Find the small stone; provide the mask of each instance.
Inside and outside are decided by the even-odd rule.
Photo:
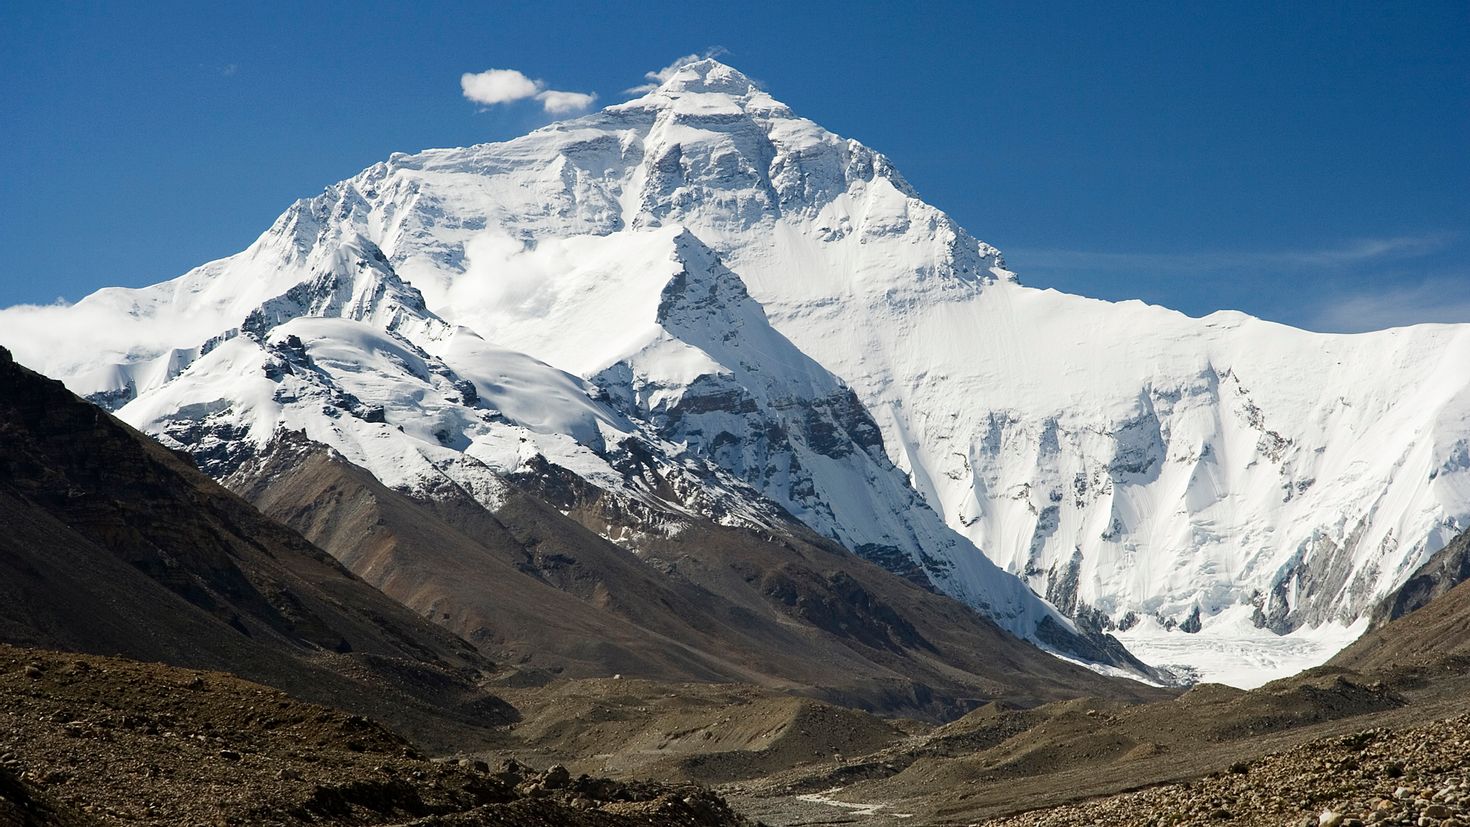
[[[542,780],[542,785],[548,789],[560,789],[565,788],[571,779],[569,771],[567,768],[561,765],[555,765],[548,769]]]
[[[1343,827],[1344,816],[1340,813],[1329,810],[1324,810],[1318,817],[1317,824],[1321,827]]]
[[[241,754],[237,751],[226,749],[221,749],[218,754],[221,759],[229,761],[237,761],[241,760]]]
[[[499,772],[502,776],[519,778],[523,776],[527,768],[513,758],[509,758],[502,761],[500,765]]]
[[[1432,804],[1423,810],[1422,815],[1435,819],[1443,819],[1448,818],[1452,815],[1452,811],[1447,807],[1442,804]]]

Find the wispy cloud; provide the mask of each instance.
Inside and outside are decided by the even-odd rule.
[[[1087,293],[1089,285],[1108,298],[1140,298],[1164,304],[1186,303],[1190,312],[1203,313],[1226,306],[1325,332],[1356,332],[1428,322],[1470,322],[1470,273],[1457,265],[1457,255],[1464,237],[1451,233],[1354,239],[1332,246],[1298,249],[1209,251],[1173,253],[1007,248],[1007,263],[1027,282],[1028,275]]]
[[[624,93],[638,95],[653,91],[672,77],[679,69],[688,64],[702,59],[715,58],[728,53],[727,49],[721,46],[712,46],[699,53],[692,53],[680,57],[661,69],[645,73],[645,83],[626,89]]]
[[[1390,285],[1329,297],[1308,321],[1307,326],[1312,329],[1331,332],[1355,332],[1424,323],[1470,323],[1470,271],[1457,277],[1435,277],[1411,284]]]
[[[543,105],[546,112],[554,114],[562,114],[570,112],[585,110],[596,100],[596,94],[553,90],[546,90],[535,96]]]
[[[541,103],[545,111],[551,114],[563,114],[584,110],[592,105],[596,98],[596,94],[549,89],[544,81],[530,78],[518,70],[493,68],[477,73],[464,73],[461,78],[461,86],[464,97],[487,108],[527,99],[535,99]]]
[[[1117,252],[1049,249],[1007,249],[1007,260],[1022,270],[1028,268],[1047,269],[1077,268],[1095,271],[1137,271],[1185,275],[1247,269],[1252,270],[1345,267],[1389,258],[1425,255],[1442,250],[1454,239],[1452,235],[1436,235],[1358,239],[1337,246],[1297,250],[1255,251],[1208,251],[1188,253]]]
[[[68,376],[81,372],[104,372],[109,364],[127,361],[132,355],[158,353],[174,347],[187,347],[206,340],[215,326],[206,315],[134,313],[119,313],[123,295],[114,290],[101,292],[72,305],[61,300],[49,305],[17,305],[0,309],[0,343],[11,350],[18,362],[53,376]],[[61,339],[77,346],[60,352],[44,344]]]
[[[216,64],[214,63],[201,63],[196,66],[202,73],[224,77],[232,77],[238,74],[240,70],[240,66],[235,63]]]

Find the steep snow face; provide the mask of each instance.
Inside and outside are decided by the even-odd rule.
[[[641,347],[595,375],[593,380],[620,410],[652,427],[659,437],[734,474],[816,531],[921,583],[933,583],[1030,638],[1048,620],[1062,629],[1070,625],[1015,578],[1003,573],[946,524],[909,484],[885,453],[881,434],[851,389],[774,330],[737,275],[723,265],[714,252],[688,231],[648,233],[655,242],[671,242],[676,273],[656,276],[663,284],[656,301],[646,304],[643,312],[654,311],[654,330]],[[592,280],[613,293],[644,294],[649,270],[604,267]],[[589,291],[584,317],[594,326],[599,318],[597,291]],[[529,339],[516,344],[539,355],[539,342]],[[625,318],[631,328],[643,329],[641,318]]]
[[[883,156],[799,117],[732,68],[711,60],[689,63],[652,94],[503,143],[396,156],[293,206],[246,251],[148,289],[101,291],[72,307],[0,315],[0,334],[22,359],[160,434],[218,414],[224,398],[235,421],[305,429],[399,485],[426,478],[455,456],[503,470],[538,452],[642,497],[613,454],[632,436],[716,491],[722,509],[757,492],[823,533],[999,614],[1027,635],[1050,609],[1017,596],[978,551],[1087,624],[1153,638],[1200,628],[1241,641],[1235,665],[1187,654],[1211,645],[1146,645],[1211,677],[1262,674],[1277,649],[1298,663],[1330,647],[1275,646],[1281,632],[1329,642],[1470,520],[1470,328],[1434,325],[1346,337],[1312,334],[1229,313],[1197,319],[1134,302],[1111,304],[1020,286],[997,253],[920,199]],[[244,399],[206,381],[253,358],[261,369],[293,334],[335,390],[382,409],[385,422],[292,419],[269,395]],[[369,457],[367,425],[405,434],[424,461]],[[424,363],[425,374],[375,360],[395,342]],[[451,396],[464,380],[480,390],[477,403]],[[492,408],[500,423],[445,410]],[[372,370],[349,371],[359,349]]]
[[[996,285],[971,300],[925,309],[901,329],[879,329],[876,351],[888,355],[889,374],[909,383],[870,387],[869,404],[909,437],[903,463],[927,498],[998,562],[1069,610],[1093,609],[1124,625],[1145,614],[1183,623],[1199,609],[1204,623],[1234,606],[1249,605],[1257,624],[1281,633],[1328,623],[1348,625],[1466,523],[1470,491],[1463,458],[1470,424],[1470,328],[1429,326],[1355,336],[1323,336],[1226,313],[1198,320],[1134,303],[1114,305],[1009,285]],[[805,342],[817,354],[829,353],[826,340]],[[975,362],[964,353],[989,353],[998,357]]]

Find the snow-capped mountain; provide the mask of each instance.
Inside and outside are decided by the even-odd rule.
[[[1248,683],[1270,674],[1269,652],[1285,640],[1298,661],[1326,658],[1328,640],[1347,639],[1374,603],[1470,521],[1470,327],[1426,326],[1350,336],[1318,335],[1223,312],[1200,320],[1135,302],[1110,304],[1022,286],[993,249],[922,200],[882,155],[800,118],[729,66],[710,59],[687,64],[651,94],[504,143],[395,156],[292,207],[247,250],[148,289],[100,291],[71,307],[4,311],[0,338],[18,357],[194,455],[218,476],[284,429],[303,431],[394,486],[427,496],[452,484],[494,509],[503,476],[539,455],[618,495],[732,523],[771,526],[790,515],[857,552],[983,609],[1020,635],[1051,644],[1070,625],[1021,581],[1074,618],[1212,675]],[[1210,660],[1237,645],[1245,666]]]

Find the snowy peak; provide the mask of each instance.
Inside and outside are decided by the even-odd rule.
[[[356,235],[347,241],[329,249],[324,266],[310,279],[267,301],[247,315],[241,326],[242,332],[259,338],[289,320],[302,317],[326,317],[368,322],[376,327],[423,341],[440,340],[450,331],[449,325],[429,311],[421,293],[400,279],[381,250],[368,239]]]
[[[656,320],[667,329],[682,329],[702,335],[709,332],[723,333],[736,323],[733,312],[760,313],[759,307],[754,305],[738,276],[725,267],[716,253],[689,230],[680,228],[672,240],[672,259],[679,268],[662,290]],[[715,325],[713,331],[700,323]]]
[[[685,64],[657,88],[638,98],[606,108],[605,113],[624,113],[650,111],[670,113],[676,116],[701,116],[728,122],[737,117],[794,117],[786,105],[774,99],[749,78],[737,70],[712,58],[707,58]]]
[[[748,100],[757,95],[765,95],[752,80],[736,69],[713,58],[706,58],[684,64],[653,93],[644,99],[656,96],[669,98],[690,94],[720,94],[739,99]]]

